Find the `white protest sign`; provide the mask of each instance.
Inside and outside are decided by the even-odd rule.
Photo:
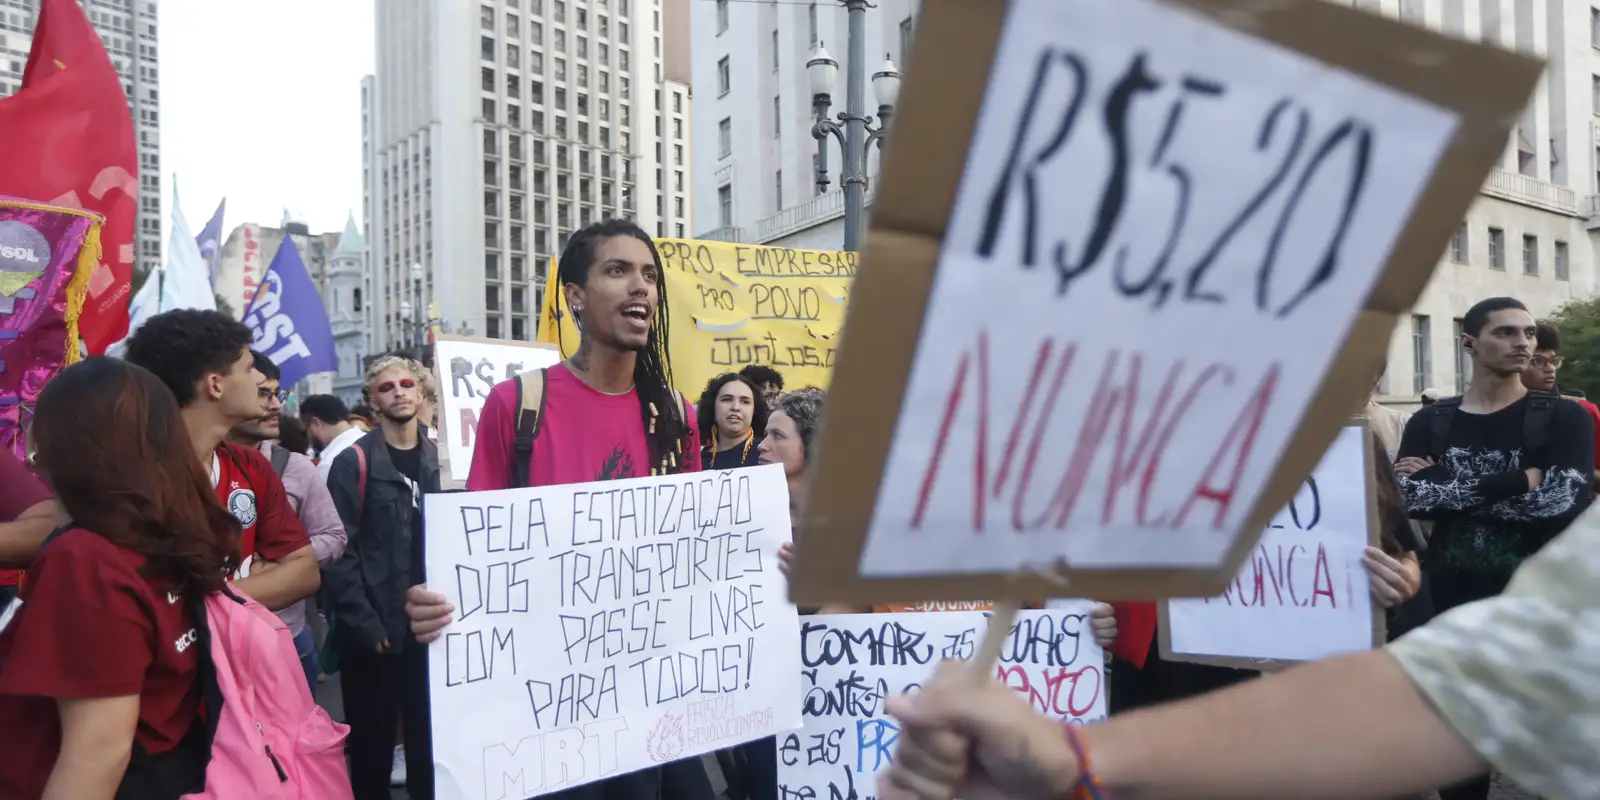
[[[461,483],[467,479],[472,461],[479,415],[492,387],[523,372],[553,366],[561,360],[559,351],[549,345],[525,342],[454,338],[442,336],[435,341],[435,367],[440,385],[439,425],[441,429],[441,443],[448,469],[448,478]]]
[[[503,491],[428,495],[425,504],[427,582],[456,605],[458,619],[428,651],[437,796],[443,800],[519,800],[739,744],[799,726],[798,621],[776,559],[779,546],[790,539],[787,491],[781,467],[769,467]]]
[[[877,774],[890,766],[900,728],[883,710],[885,697],[918,690],[942,660],[971,658],[983,636],[988,615],[981,612],[910,612],[891,614],[820,615],[802,618],[799,668],[804,678],[803,729],[778,735],[779,800],[815,800],[876,796]],[[1028,701],[1039,714],[1081,725],[1106,718],[1106,683],[1102,649],[1095,643],[1088,621],[1091,602],[1063,601],[1060,609],[1021,612],[1011,628],[994,675]]]
[[[1363,426],[1344,428],[1292,502],[1277,515],[1233,583],[1219,597],[1169,600],[1166,615],[1172,659],[1182,660],[1185,656],[1298,661],[1313,660],[1374,647],[1374,618],[1369,579],[1360,559],[1370,540],[1368,486],[1373,476],[1365,460],[1368,432]]]
[[[863,577],[1004,573],[1066,557],[1074,568],[1207,568],[1220,564],[1284,454],[1458,124],[1453,112],[1229,27],[1187,9],[1151,0],[1084,2],[1013,0],[1009,6],[938,264],[860,565]]]

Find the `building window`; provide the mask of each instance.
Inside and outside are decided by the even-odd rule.
[[[493,38],[489,37],[481,37],[480,46],[480,54],[482,59],[493,61],[495,57],[495,42]]]
[[[899,23],[900,62],[903,67],[906,63],[911,50],[914,32],[913,20],[912,16],[908,16]]]
[[[781,136],[781,116],[782,112],[781,103],[781,96],[775,96],[773,102],[773,129],[775,137]]]
[[[1488,231],[1489,259],[1491,268],[1505,270],[1505,239],[1503,230],[1491,227]]]
[[[1412,315],[1413,393],[1419,394],[1428,388],[1431,380],[1430,318],[1425,315]]]
[[[780,53],[779,42],[779,33],[775,28],[771,34],[772,64],[772,68],[775,72],[779,70],[780,64],[779,51]]]
[[[774,212],[780,211],[784,208],[783,193],[783,175],[781,170],[775,171],[775,192],[774,196],[775,200]]]
[[[480,70],[481,75],[480,80],[480,88],[482,91],[491,92],[495,91],[496,85],[495,74],[495,70],[489,67],[485,67]]]
[[[808,9],[808,25],[810,46],[814,49],[817,45],[819,40],[819,33],[818,10],[816,2],[812,2]]]
[[[497,316],[488,316],[486,319],[486,337],[492,339],[497,339],[501,338],[501,318]]]
[[[1471,377],[1470,359],[1464,345],[1464,319],[1458,318],[1453,321],[1454,344],[1453,342],[1455,378],[1455,394],[1460,395],[1464,394]]]
[[[716,0],[716,15],[717,33],[720,34],[728,29],[729,21],[729,0]]]
[[[1600,114],[1600,75],[1592,76],[1592,113]]]
[[[1462,222],[1452,236],[1450,242],[1450,258],[1453,262],[1463,264],[1468,263],[1468,233],[1467,224]]]
[[[720,227],[728,228],[733,226],[733,202],[731,185],[725,185],[718,188],[718,203]]]
[[[492,7],[486,6],[480,7],[480,21],[481,27],[485,30],[491,31],[495,30],[496,13]]]
[[[1591,8],[1590,20],[1591,26],[1591,44],[1595,47],[1600,47],[1600,9],[1595,8]]]
[[[724,118],[718,124],[718,132],[719,158],[725,158],[731,155],[731,118]]]
[[[1569,251],[1567,242],[1558,241],[1554,242],[1554,275],[1557,280],[1569,280]]]
[[[684,149],[682,145],[674,145],[674,166],[683,166],[684,162]]]
[[[1522,249],[1523,271],[1525,275],[1539,275],[1538,256],[1538,241],[1536,236],[1524,235]]]
[[[719,96],[725,95],[730,91],[731,85],[731,76],[729,58],[725,56],[717,61],[717,76]]]

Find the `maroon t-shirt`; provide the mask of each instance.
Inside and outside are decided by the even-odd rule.
[[[9,450],[0,449],[0,523],[13,521],[30,508],[51,498],[50,492],[28,467]],[[14,586],[18,584],[22,570],[0,570],[0,586]]]
[[[546,486],[649,476],[651,471],[646,427],[636,391],[613,395],[594,390],[571,372],[564,363],[548,368],[548,379],[539,431],[534,442],[529,473],[529,486]],[[516,378],[494,385],[481,410],[467,490],[476,491],[510,488],[511,474],[510,462],[518,404]],[[701,470],[699,435],[694,415],[683,409],[691,433],[680,459],[687,473]]]
[[[21,604],[0,637],[0,731],[5,739],[0,751],[0,798],[28,798],[40,796],[59,753],[61,732],[56,700],[139,696],[139,714],[134,740],[154,755],[172,750],[197,719],[199,705],[197,628],[180,597],[138,574],[146,558],[84,529],[71,529],[40,549],[21,593]]]
[[[218,499],[240,524],[242,529],[241,550],[243,559],[234,579],[249,577],[255,555],[275,562],[302,548],[310,546],[309,536],[290,502],[285,487],[269,461],[258,449],[225,442],[216,447],[211,467],[212,481]]]

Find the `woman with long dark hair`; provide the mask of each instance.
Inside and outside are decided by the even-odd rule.
[[[37,552],[10,620],[0,635],[0,728],[7,742],[0,750],[0,797],[94,800],[116,797],[171,798],[203,788],[207,752],[197,719],[200,707],[198,621],[190,613],[204,596],[218,591],[239,562],[239,524],[219,503],[193,449],[173,394],[149,371],[117,359],[93,357],[63,370],[41,393],[33,429],[38,469],[71,520]]]
[[[765,433],[769,411],[760,391],[752,380],[738,373],[728,373],[714,377],[709,383],[696,404],[699,427],[703,439],[701,461],[705,469],[727,469],[756,465],[758,461],[758,446]]]

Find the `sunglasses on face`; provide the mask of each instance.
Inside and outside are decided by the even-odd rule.
[[[376,391],[380,394],[387,394],[393,392],[397,387],[403,389],[414,389],[417,383],[411,379],[402,379],[398,381],[390,381],[379,384]]]
[[[1531,360],[1530,364],[1536,368],[1543,368],[1547,366],[1558,370],[1564,364],[1564,357],[1558,356],[1550,357],[1538,356],[1534,356]]]

